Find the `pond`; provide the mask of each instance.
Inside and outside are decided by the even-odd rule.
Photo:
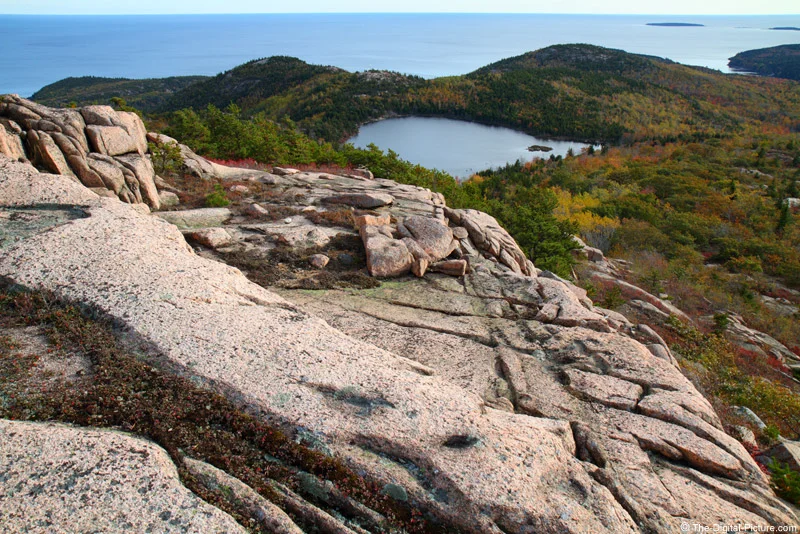
[[[398,153],[401,158],[426,167],[439,169],[464,180],[480,170],[499,167],[518,160],[529,161],[537,157],[548,158],[552,155],[565,156],[570,148],[577,154],[590,145],[577,142],[540,139],[508,128],[487,126],[470,122],[438,118],[407,117],[388,119],[362,126],[357,135],[349,140],[355,147],[364,148],[372,142],[383,150],[390,149]],[[552,148],[551,151],[529,151],[528,148],[535,145]]]

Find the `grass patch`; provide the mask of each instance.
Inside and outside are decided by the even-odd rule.
[[[73,382],[57,382],[45,388],[26,390],[23,385],[35,378],[35,356],[19,358],[10,336],[0,337],[0,398],[5,399],[0,408],[0,418],[40,421],[57,421],[83,426],[121,429],[149,438],[167,450],[178,466],[183,482],[200,496],[230,513],[246,526],[249,519],[226,504],[224,496],[207,489],[181,466],[184,455],[208,462],[238,478],[262,495],[280,506],[281,498],[271,487],[271,480],[282,482],[311,501],[326,507],[304,491],[299,476],[306,472],[332,482],[344,493],[385,516],[393,527],[410,532],[458,532],[457,528],[436,523],[408,504],[399,502],[383,494],[382,486],[353,471],[341,461],[298,443],[280,429],[246,413],[223,396],[197,386],[192,380],[165,372],[127,351],[117,341],[111,324],[105,320],[88,317],[86,311],[45,294],[20,291],[0,282],[0,327],[39,326],[54,349],[78,352],[88,357],[92,365],[91,373]],[[302,527],[304,518],[293,517]],[[333,510],[346,516],[346,510]]]

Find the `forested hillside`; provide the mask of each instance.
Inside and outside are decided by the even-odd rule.
[[[247,118],[262,112],[267,119],[278,121],[287,116],[312,138],[338,143],[356,132],[362,123],[388,116],[416,114],[454,118],[512,127],[531,134],[608,143],[630,142],[647,139],[668,140],[705,138],[722,133],[742,132],[747,125],[761,124],[782,132],[792,128],[800,119],[800,95],[796,85],[773,79],[724,75],[707,69],[689,67],[664,60],[588,45],[557,45],[492,64],[469,74],[430,80],[383,71],[351,73],[335,68],[309,65],[295,58],[277,57],[253,61],[209,79],[194,83],[172,94],[164,94],[160,104],[140,101],[127,82],[124,97],[147,112],[172,112],[189,107],[199,110],[212,103],[220,109],[234,103]],[[78,104],[91,104],[97,81]],[[59,84],[47,87],[48,102],[54,102]]]
[[[729,59],[729,66],[735,70],[753,73],[763,76],[768,76],[796,80],[800,80],[800,44],[791,44],[742,52]]]
[[[202,76],[187,76],[140,80],[121,78],[107,78],[87,76],[67,78],[49,85],[36,92],[31,98],[42,104],[57,107],[77,106],[98,103],[108,103],[112,97],[124,98],[131,106],[144,110],[152,110],[165,105],[174,93],[206,78]]]

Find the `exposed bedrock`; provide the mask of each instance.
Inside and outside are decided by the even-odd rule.
[[[341,457],[365,476],[381,482],[389,493],[455,528],[470,532],[676,532],[683,520],[706,525],[748,523],[761,526],[798,523],[792,512],[775,497],[762,473],[741,444],[726,434],[710,404],[685,378],[654,331],[649,337],[619,315],[594,306],[584,291],[550,273],[537,271],[496,221],[478,212],[447,210],[438,194],[385,180],[303,173],[267,177],[276,197],[295,198],[297,210],[319,207],[323,198],[379,188],[394,200],[356,222],[366,240],[398,249],[406,273],[423,258],[432,266],[454,261],[465,268],[455,277],[430,271],[422,278],[404,275],[371,289],[307,291],[265,289],[249,281],[239,270],[196,254],[176,226],[133,206],[97,196],[67,175],[44,174],[0,155],[0,215],[11,206],[54,205],[80,206],[82,216],[31,229],[0,249],[0,276],[32,289],[46,289],[110,315],[131,335],[148,343],[168,367],[226,395],[318,443],[319,449]],[[230,240],[219,232],[204,232],[209,248],[249,245],[243,215],[219,214],[204,227],[222,228]],[[259,236],[281,231],[274,222],[258,224]],[[355,235],[352,227],[325,230]]]

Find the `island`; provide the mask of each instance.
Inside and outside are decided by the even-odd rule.
[[[741,52],[730,58],[728,65],[733,71],[794,80],[800,80],[800,44],[790,44]]]
[[[770,30],[787,31],[800,31],[800,27],[789,26],[786,26],[782,27],[775,27],[769,28]]]
[[[549,152],[553,150],[553,148],[548,146],[540,145],[532,145],[527,148],[528,151],[533,152]]]
[[[659,22],[655,23],[646,23],[647,26],[670,27],[704,27],[704,24],[693,23],[671,22]]]

